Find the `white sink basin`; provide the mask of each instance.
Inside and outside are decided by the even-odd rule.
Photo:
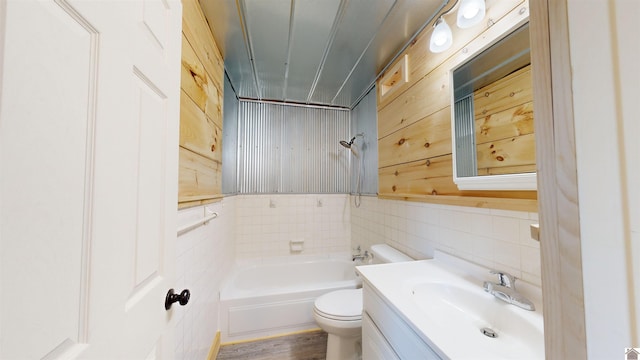
[[[525,310],[496,298],[483,290],[483,281],[497,281],[495,275],[490,274],[488,269],[454,258],[450,255],[436,253],[435,259],[428,260],[357,267],[367,284],[376,291],[438,356],[445,359],[544,359],[544,332],[540,288],[523,282],[516,283],[517,290],[535,303],[536,311]],[[496,337],[485,336],[494,332]]]
[[[527,311],[506,303],[485,292],[479,284],[468,284],[461,281],[460,284],[437,282],[428,282],[413,284],[405,287],[408,291],[408,295],[430,323],[441,334],[450,336],[466,346],[475,346],[479,353],[489,353],[494,354],[496,358],[519,358],[524,350],[527,358],[544,358],[543,331],[536,316],[532,316]]]

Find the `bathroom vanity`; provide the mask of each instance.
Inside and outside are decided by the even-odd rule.
[[[435,359],[478,358],[505,359],[509,358],[544,359],[544,344],[542,310],[540,288],[523,282],[516,282],[518,294],[525,296],[535,304],[536,310],[529,311],[508,303],[484,291],[483,282],[494,282],[498,279],[486,269],[444,253],[436,252],[434,259],[402,263],[375,265],[357,268],[364,281],[363,325],[363,360],[388,359]]]
[[[383,296],[376,292],[369,283],[364,283],[362,333],[363,359],[408,359],[412,358],[427,359],[438,359],[443,358],[432,349],[433,345],[424,340],[411,326],[409,322],[405,321],[399,313],[387,302]]]

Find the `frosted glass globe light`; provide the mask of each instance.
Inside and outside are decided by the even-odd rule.
[[[461,0],[460,3],[457,14],[457,26],[460,28],[468,28],[479,23],[485,17],[486,9],[486,5],[484,0]]]
[[[451,29],[443,18],[437,20],[430,39],[430,51],[434,53],[439,53],[444,51],[448,49],[452,44],[453,37]]]
[[[444,45],[446,42],[446,36],[444,33],[440,32],[438,33],[434,33],[434,40],[435,45],[440,46]]]
[[[480,10],[480,9],[474,6],[470,6],[465,9],[463,15],[465,19],[471,19],[477,15]]]

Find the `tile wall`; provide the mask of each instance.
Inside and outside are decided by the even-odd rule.
[[[176,247],[176,272],[177,276],[176,289],[180,291],[187,288],[191,291],[191,298],[189,304],[183,307],[179,306],[174,307],[175,335],[175,359],[206,359],[211,346],[219,327],[219,317],[218,313],[219,299],[218,293],[223,279],[233,264],[235,256],[235,240],[236,197],[227,197],[223,201],[205,206],[211,211],[218,213],[218,217],[207,224],[178,237]],[[202,218],[204,214],[204,207],[201,206],[178,211],[178,228]]]
[[[538,222],[537,213],[485,209],[380,199],[363,196],[360,208],[351,207],[352,246],[360,245],[366,248],[375,243],[387,243],[415,258],[421,259],[431,257],[436,249],[453,254],[486,267],[504,270],[527,282],[540,285],[541,272],[539,242],[531,239],[529,225]]]
[[[529,225],[537,222],[537,213],[492,210],[380,199],[363,195],[360,208],[354,206],[352,197],[341,194],[314,194],[310,195],[243,195],[227,197],[221,202],[205,206],[220,215],[217,219],[178,238],[176,247],[177,265],[177,289],[189,288],[193,296],[188,306],[175,308],[175,359],[205,359],[219,328],[218,293],[222,282],[235,261],[263,259],[283,256],[312,255],[351,252],[351,248],[360,245],[365,249],[376,243],[387,243],[418,259],[431,257],[436,248],[491,268],[503,269],[530,283],[540,284],[540,266],[539,243],[529,238]],[[201,218],[204,213],[204,206],[178,211],[179,227]],[[299,254],[290,252],[289,240],[304,239],[304,251]]]
[[[237,230],[236,255],[239,260],[261,258],[298,255],[313,255],[346,252],[350,252],[351,217],[350,196],[343,194],[307,194],[303,195],[244,195],[236,196],[237,207],[236,226]],[[290,241],[304,240],[304,250],[299,253],[290,251]]]

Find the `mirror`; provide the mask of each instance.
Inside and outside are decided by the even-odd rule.
[[[533,108],[529,37],[529,25],[525,24],[452,71],[453,83],[452,130],[454,159],[453,164],[454,180],[460,190],[536,190],[535,142],[533,124]]]

